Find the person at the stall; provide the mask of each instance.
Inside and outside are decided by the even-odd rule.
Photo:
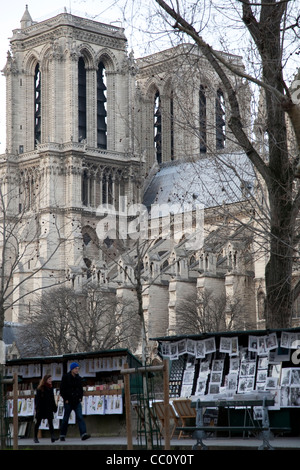
[[[70,371],[62,377],[61,385],[60,390],[60,394],[64,401],[64,414],[61,425],[60,434],[60,440],[64,441],[67,434],[68,424],[69,418],[72,410],[74,410],[79,428],[80,435],[82,440],[90,439],[90,435],[86,431],[86,425],[82,415],[82,406],[83,390],[82,379],[79,375],[79,363],[73,362],[70,366]]]
[[[39,444],[38,435],[38,430],[43,419],[47,419],[48,423],[52,442],[53,442],[59,439],[54,436],[53,418],[53,414],[57,411],[57,406],[55,401],[53,389],[52,384],[52,377],[50,374],[46,374],[41,380],[37,388],[35,399],[35,415],[34,438],[34,442]]]

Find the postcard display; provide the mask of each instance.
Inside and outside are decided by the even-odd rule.
[[[245,394],[260,391],[266,391],[274,397],[274,406],[269,409],[277,409],[289,407],[300,407],[300,368],[296,366],[300,361],[300,349],[296,349],[300,342],[300,333],[281,332],[279,337],[275,332],[263,336],[255,335],[246,335],[233,337],[227,336],[212,336],[206,339],[196,340],[187,338],[176,341],[162,341],[160,345],[160,352],[163,357],[170,359],[170,377],[169,382],[170,398],[197,397],[205,396],[205,398],[220,396],[229,397],[238,394]]]
[[[123,414],[123,391],[124,385],[123,380],[118,380],[117,383],[111,383],[98,384],[99,378],[99,373],[117,374],[123,367],[126,362],[126,356],[112,356],[80,360],[80,375],[84,378],[95,378],[95,385],[84,387],[84,394],[82,404],[82,410],[84,415],[88,415]],[[18,417],[33,417],[35,412],[34,401],[34,391],[33,382],[37,385],[42,376],[46,374],[51,374],[53,382],[61,381],[63,373],[63,363],[59,363],[43,364],[38,363],[34,364],[19,365],[7,367],[7,377],[12,376],[16,373],[24,379],[32,379],[32,382],[22,383],[22,389],[18,391]],[[54,393],[57,405],[57,412],[55,413],[53,423],[55,428],[59,430],[59,420],[63,418],[64,407],[63,406],[63,401],[59,393],[59,388],[54,388]],[[7,399],[7,417],[13,417],[13,401],[12,396],[13,392],[9,392]],[[43,420],[39,429],[48,429],[48,424],[47,420]],[[70,424],[75,424],[75,413],[72,411],[69,421]],[[67,366],[69,371],[69,364],[74,361],[69,361]]]

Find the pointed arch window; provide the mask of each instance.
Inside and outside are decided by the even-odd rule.
[[[258,316],[258,320],[264,320],[265,318],[265,304],[266,300],[264,291],[261,289],[260,288],[257,294],[257,302]]]
[[[162,162],[162,132],[161,111],[161,100],[159,92],[157,91],[155,95],[154,102],[154,142],[155,146],[156,158],[157,162],[160,163]]]
[[[35,68],[34,81],[34,106],[35,110],[34,133],[34,142],[35,148],[37,144],[41,142],[41,73],[40,68],[38,63]]]
[[[87,132],[87,127],[86,104],[86,71],[85,64],[83,58],[80,58],[78,62],[78,141],[80,142],[86,138]]]
[[[199,96],[199,119],[200,141],[200,153],[206,153],[207,149],[207,128],[206,107],[206,98],[205,89],[203,85],[200,85]]]
[[[90,184],[89,177],[87,171],[84,171],[82,175],[82,203],[84,206],[88,206],[89,202],[89,182]]]
[[[110,173],[106,173],[103,178],[102,193],[102,200],[103,204],[113,204],[113,179],[111,174]]]
[[[174,101],[173,90],[171,91],[170,102],[170,144],[171,148],[170,150],[171,156],[171,160],[174,160]]]
[[[86,266],[86,270],[87,278],[90,278],[92,275],[92,263],[90,259],[89,258],[85,258],[83,259]]]
[[[107,90],[106,83],[106,79],[105,68],[104,64],[100,61],[97,71],[97,147],[105,149],[107,148],[107,111],[106,104],[107,100],[106,91]]]
[[[224,149],[225,147],[225,141],[226,137],[225,130],[225,122],[226,124],[225,117],[225,102],[223,93],[221,89],[217,89],[216,106],[216,148],[217,150]]]

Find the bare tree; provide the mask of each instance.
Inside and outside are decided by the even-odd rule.
[[[57,270],[55,264],[55,258],[78,230],[79,224],[73,219],[67,217],[63,226],[60,221],[54,207],[50,215],[45,216],[35,205],[41,196],[37,186],[35,194],[31,188],[30,197],[25,191],[21,200],[18,188],[21,186],[18,177],[11,189],[6,182],[11,178],[6,175],[0,179],[0,277],[1,281],[0,288],[0,338],[3,339],[3,329],[6,312],[10,311],[15,305],[21,305],[26,297],[35,293],[62,283],[67,280],[64,270]],[[43,275],[46,282],[41,282]]]
[[[182,299],[177,308],[177,334],[198,334],[207,332],[222,331],[228,331],[253,328],[248,320],[247,311],[240,298],[227,298],[224,294],[216,296],[212,291],[207,290],[202,293],[195,293],[187,299]]]
[[[55,258],[78,230],[78,222],[67,216],[63,224],[55,208],[47,214],[39,209],[39,204],[43,197],[43,192],[36,181],[24,177],[15,164],[13,157],[8,157],[7,161],[1,162],[0,169],[1,173],[0,178],[0,347],[0,381],[4,373],[5,361],[5,347],[3,339],[3,331],[6,315],[12,315],[13,309],[17,307],[19,312],[24,307],[28,296],[60,284],[67,280],[63,270],[57,270],[54,262]],[[0,414],[0,426],[4,429],[1,423],[4,415]],[[5,410],[1,403],[0,410]],[[5,396],[0,392],[1,397]],[[2,442],[2,446],[6,443]]]
[[[38,298],[36,303],[33,302],[29,313],[24,320],[24,325],[19,336],[23,343],[27,345],[30,352],[35,345],[37,355],[42,353],[54,355],[76,352],[83,352],[97,350],[112,349],[116,347],[128,347],[136,342],[140,330],[136,331],[137,314],[132,304],[128,305],[117,298],[114,292],[88,283],[79,293],[72,288],[64,287],[57,287],[47,291],[43,294],[42,299]]]
[[[148,341],[147,328],[144,317],[143,298],[143,294],[156,279],[150,279],[149,275],[144,268],[144,260],[147,253],[149,253],[155,242],[153,239],[149,240],[141,239],[139,231],[136,233],[138,239],[129,241],[129,247],[123,257],[121,252],[117,257],[115,251],[112,257],[103,245],[99,245],[101,250],[106,254],[107,261],[110,262],[112,269],[117,268],[117,270],[123,274],[124,280],[124,285],[129,285],[134,292],[137,308],[137,316],[139,328],[139,338],[141,341],[141,358],[143,363],[146,363],[149,358],[148,353]]]
[[[300,105],[285,80],[285,63],[288,58],[284,53],[297,23],[297,9],[294,1],[265,0],[260,3],[245,0],[233,5],[230,11],[232,15],[231,27],[244,28],[244,37],[248,38],[252,46],[252,55],[256,61],[256,74],[250,69],[243,71],[210,46],[209,41],[205,41],[206,30],[211,27],[214,16],[205,16],[205,12],[199,2],[179,2],[155,0],[155,4],[159,6],[158,12],[164,19],[166,26],[165,31],[173,31],[174,37],[189,37],[201,51],[218,76],[226,93],[227,100],[230,107],[230,118],[228,122],[231,132],[253,166],[267,196],[268,252],[269,258],[265,269],[266,295],[266,327],[288,327],[291,323],[292,305],[299,292],[299,282],[293,288],[292,279],[293,262],[298,260],[297,249],[298,242],[297,227],[300,197],[298,179],[299,148],[300,138]],[[265,130],[268,140],[267,148],[263,155],[259,150],[256,141],[245,130],[237,92],[228,75],[235,74],[250,81],[262,96],[265,113]],[[290,152],[289,141],[291,133],[295,137],[296,153]],[[210,2],[210,14],[214,6],[218,7],[219,15],[225,12],[216,2]],[[223,28],[219,29],[219,35],[223,35]]]

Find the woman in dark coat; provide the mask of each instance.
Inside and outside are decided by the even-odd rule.
[[[36,419],[34,431],[34,442],[39,443],[37,435],[39,427],[41,423],[42,419],[47,419],[51,435],[51,441],[53,442],[57,440],[54,436],[53,419],[53,415],[57,410],[57,406],[55,402],[53,389],[52,386],[52,376],[48,374],[41,379],[40,383],[37,388],[37,391],[35,399],[35,409]]]

